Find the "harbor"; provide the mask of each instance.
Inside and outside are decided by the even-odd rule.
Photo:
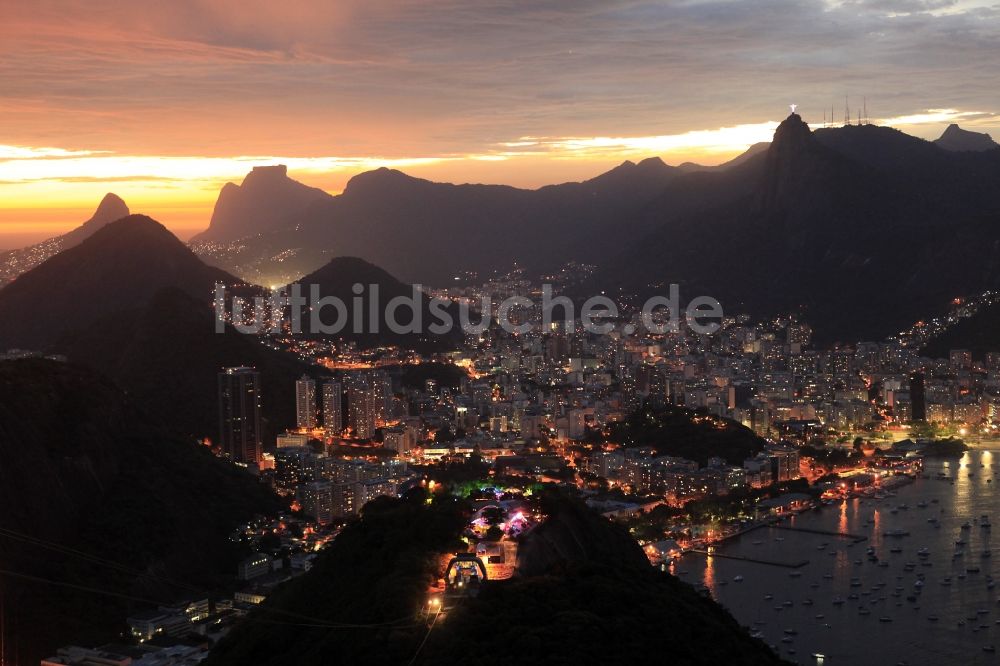
[[[1000,554],[995,558],[990,516],[1000,504],[995,487],[994,453],[986,450],[971,450],[960,459],[927,459],[924,474],[893,487],[823,504],[775,523],[756,527],[683,557],[672,566],[675,573],[729,608],[738,620],[790,662],[803,664],[830,663],[919,665],[996,663],[993,650],[1000,639],[1000,606],[994,580],[1000,576]]]

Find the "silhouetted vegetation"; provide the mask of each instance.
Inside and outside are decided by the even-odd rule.
[[[466,520],[466,505],[449,496],[438,496],[432,504],[425,504],[426,493],[416,489],[401,500],[382,497],[365,505],[362,519],[347,526],[330,547],[324,550],[309,573],[284,585],[213,650],[205,665],[233,664],[263,666],[293,664],[305,666],[335,663],[352,664],[406,664],[427,629],[416,617],[427,599],[427,589],[439,575],[440,554],[459,548],[458,536]]]
[[[646,662],[652,655],[670,664],[780,664],[763,644],[749,637],[724,609],[671,576],[653,571],[636,543],[619,527],[555,492],[542,493],[542,507],[551,517],[526,537],[521,547],[529,564],[518,558],[519,578],[483,584],[479,596],[458,599],[428,634],[426,622],[415,621],[426,598],[426,587],[463,526],[463,503],[441,496],[428,506],[423,491],[414,491],[404,500],[381,499],[366,506],[362,520],[348,527],[322,555],[308,574],[285,585],[213,650],[205,666],[294,664],[304,666],[334,663],[404,664],[417,655],[416,664],[499,664],[522,663],[570,664]],[[340,622],[355,626],[326,626]]]
[[[764,449],[765,441],[748,428],[731,420],[675,406],[656,407],[646,404],[622,422],[613,425],[610,432],[610,440],[629,446],[654,446],[659,454],[684,457],[704,465],[710,457],[718,456],[735,465],[741,465],[743,461]]]

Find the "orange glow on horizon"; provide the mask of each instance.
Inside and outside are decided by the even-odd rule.
[[[670,165],[692,162],[712,167],[734,158],[756,143],[769,141],[778,122],[765,122],[650,136],[528,137],[490,144],[480,153],[404,157],[234,156],[128,155],[100,148],[0,145],[0,250],[23,246],[69,231],[88,219],[105,193],[114,192],[123,198],[131,211],[156,218],[184,240],[207,228],[218,192],[227,181],[239,183],[254,165],[287,164],[291,178],[334,194],[340,193],[353,175],[382,166],[399,169],[415,177],[453,183],[499,183],[531,189],[555,183],[586,180],[629,160],[636,161],[658,154]],[[978,117],[983,113],[946,109],[928,111],[878,121],[918,134],[938,131],[940,124]]]

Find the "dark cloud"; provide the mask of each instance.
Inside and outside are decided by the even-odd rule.
[[[869,97],[873,112],[884,118],[934,108],[994,111],[997,103],[995,73],[1000,70],[1000,14],[996,6],[952,0],[852,0],[840,3],[817,0],[689,1],[469,2],[463,0],[283,3],[227,0],[216,2],[57,2],[6,4],[0,10],[0,106],[14,131],[47,145],[111,146],[119,150],[136,143],[156,144],[148,125],[160,126],[161,150],[229,152],[242,140],[247,153],[377,154],[391,156],[473,152],[521,136],[649,135],[776,119],[790,101],[815,118],[844,94]],[[15,112],[21,103],[48,114]]]

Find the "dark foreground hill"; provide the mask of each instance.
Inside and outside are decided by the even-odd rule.
[[[224,333],[215,333],[215,313],[209,305],[177,288],[165,288],[155,293],[146,306],[115,311],[84,329],[66,333],[53,347],[71,360],[99,369],[128,391],[132,398],[183,434],[197,438],[208,436],[214,441],[218,434],[217,373],[224,367],[250,366],[260,371],[262,384],[262,424],[265,446],[271,444],[275,435],[295,425],[294,385],[303,373],[325,374],[321,369],[259,343],[254,336],[242,334],[227,325]]]
[[[636,542],[623,529],[577,503],[555,495],[547,500],[548,520],[526,536],[518,557],[518,576],[505,583],[485,587],[479,596],[451,614],[430,636],[419,663],[439,665],[469,663],[497,665],[524,662],[567,665],[662,663],[685,665],[741,664],[748,665],[782,663],[764,644],[748,636],[727,611],[672,576],[652,569]]]
[[[227,537],[233,529],[256,514],[275,511],[275,499],[253,477],[213,457],[207,449],[175,438],[156,425],[114,384],[84,367],[42,360],[0,361],[0,513],[0,593],[4,601],[7,637],[17,636],[16,644],[6,641],[6,663],[34,664],[63,643],[99,644],[115,639],[137,598],[168,603],[183,597],[203,596],[232,579],[238,554]]]
[[[401,500],[381,499],[366,506],[362,521],[347,528],[306,575],[282,588],[265,603],[265,607],[220,643],[205,662],[206,666],[254,664],[261,666],[293,663],[302,666],[336,663],[400,664],[457,664],[495,665],[516,663],[585,664],[663,663],[693,665],[782,663],[761,643],[748,636],[725,610],[669,575],[657,573],[647,565],[636,542],[604,519],[565,499],[554,502],[543,533],[544,549],[562,553],[559,558],[527,556],[535,563],[514,579],[485,585],[477,598],[462,600],[428,633],[426,623],[414,621],[418,611],[427,600],[426,590],[441,568],[441,555],[448,552],[463,525],[462,505],[451,499],[439,499],[428,507],[419,493]],[[280,626],[265,622],[279,612],[300,614],[302,623]],[[531,551],[538,543],[530,540],[523,547]]]

